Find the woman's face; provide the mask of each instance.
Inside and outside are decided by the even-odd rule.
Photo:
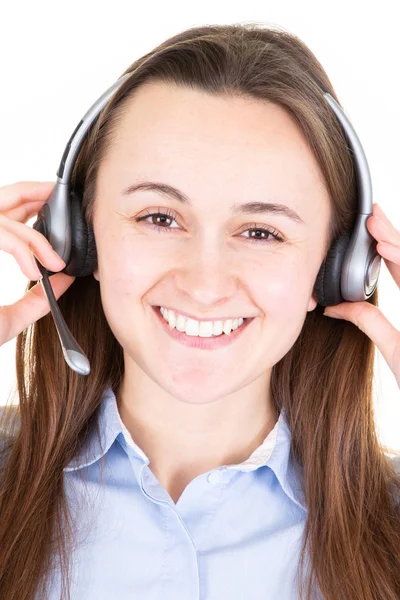
[[[301,330],[307,313],[316,307],[313,286],[323,259],[330,215],[330,200],[318,166],[304,136],[292,117],[277,105],[260,101],[217,97],[189,89],[152,83],[143,85],[131,100],[108,154],[100,166],[93,224],[98,254],[98,268],[93,275],[99,280],[104,311],[111,329],[123,348],[126,366],[177,398],[192,403],[208,402],[244,388],[259,379],[267,383],[271,369],[293,346]],[[153,306],[163,306],[203,319],[215,320],[219,317],[256,317],[233,344],[212,351],[188,347],[171,338],[159,322]],[[144,181],[173,186],[188,198],[187,203],[156,190],[142,190],[124,194],[126,188]],[[234,206],[248,203],[270,203],[284,205],[300,217],[295,220],[283,212],[257,212],[257,207],[244,214],[233,211]],[[257,228],[267,228],[284,239],[280,242],[267,232],[258,232]],[[134,220],[155,212],[164,213],[165,217],[150,217],[139,222]]]

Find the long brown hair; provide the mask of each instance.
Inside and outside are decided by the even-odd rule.
[[[373,413],[374,343],[351,322],[323,317],[321,306],[308,313],[300,334],[290,351],[272,368],[270,397],[277,414],[285,406],[292,436],[292,454],[303,472],[305,500],[308,510],[298,571],[299,597],[310,599],[319,591],[326,600],[398,600],[400,596],[400,508],[394,500],[400,496],[400,484],[386,454],[388,449],[379,443]],[[91,372],[86,378],[78,375],[66,365],[52,317],[50,313],[18,335],[16,346],[17,398],[20,426],[7,419],[8,410],[4,410],[3,429],[9,432],[4,441],[0,501],[0,587],[2,600],[33,600],[36,592],[45,598],[45,580],[57,556],[64,581],[62,598],[69,598],[70,555],[75,541],[63,484],[63,469],[81,448],[91,427],[95,427],[94,414],[108,385],[116,392],[124,373],[123,350],[112,333],[103,312],[98,282],[91,276],[77,278],[58,303],[69,327],[90,360]],[[175,35],[133,63],[125,72],[132,74],[105,107],[82,146],[73,174],[73,187],[82,193],[85,218],[92,225],[98,167],[111,145],[124,108],[140,85],[149,80],[184,86],[222,96],[273,101],[286,109],[300,125],[322,170],[330,196],[333,213],[326,251],[334,238],[353,225],[357,208],[356,183],[353,161],[342,130],[321,94],[326,90],[339,102],[329,79],[318,60],[299,38],[278,26],[267,27],[256,23],[195,27]],[[368,301],[377,306],[377,290]]]

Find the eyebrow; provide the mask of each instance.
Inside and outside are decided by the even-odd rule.
[[[253,202],[242,204],[234,204],[231,209],[233,214],[237,215],[263,213],[271,213],[284,216],[298,223],[304,224],[304,221],[296,211],[286,205],[274,203]],[[193,206],[191,200],[180,190],[168,184],[148,181],[143,181],[129,186],[122,191],[123,195],[129,195],[139,190],[156,191],[168,197],[171,197],[185,205]]]

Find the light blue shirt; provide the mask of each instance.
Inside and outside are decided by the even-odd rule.
[[[198,476],[189,483],[175,504],[149,468],[149,459],[134,441],[120,418],[115,396],[109,387],[103,399],[98,414],[103,450],[99,446],[94,429],[86,447],[64,470],[66,489],[71,506],[78,504],[85,485],[89,486],[86,501],[92,511],[77,509],[76,522],[82,530],[82,541],[73,554],[71,600],[261,600],[298,600],[294,580],[298,561],[301,538],[307,514],[298,477],[289,458],[290,434],[283,409],[274,428],[259,447],[241,464],[219,467]],[[56,576],[50,599],[58,600],[60,591],[59,581]],[[105,459],[104,484],[99,483],[100,457]]]
[[[114,393],[108,388],[97,411],[101,442],[100,446],[95,428],[90,432],[86,445],[64,470],[65,489],[77,535],[71,557],[72,574],[70,585],[71,600],[268,600],[298,600],[295,578],[307,511],[301,486],[302,478],[291,459],[290,446],[291,438],[284,407],[275,426],[258,448],[242,463],[219,467],[198,476],[189,483],[175,504],[149,468],[149,459],[134,441],[121,420]],[[53,579],[49,583],[49,600],[59,600],[61,591],[60,572],[55,567]],[[99,482],[101,460],[104,464],[103,482]],[[395,467],[400,473],[400,462],[394,458]]]

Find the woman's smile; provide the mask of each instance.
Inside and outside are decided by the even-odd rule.
[[[229,345],[240,338],[244,332],[252,322],[255,317],[244,320],[243,324],[229,334],[222,333],[221,335],[214,337],[207,337],[191,336],[179,331],[174,327],[172,328],[162,315],[158,306],[153,306],[152,308],[157,320],[161,325],[165,332],[168,333],[171,338],[189,347],[194,348],[210,350],[215,350]]]

